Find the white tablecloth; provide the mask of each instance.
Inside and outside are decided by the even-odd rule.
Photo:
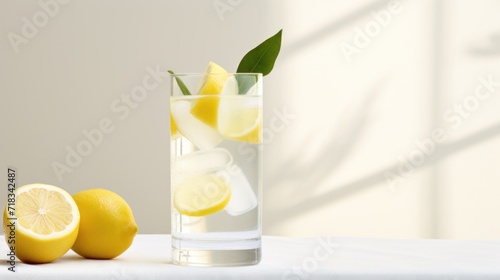
[[[0,279],[48,279],[52,280],[105,279],[255,279],[263,280],[268,279],[455,279],[500,279],[500,240],[494,241],[409,240],[333,237],[305,238],[263,237],[263,257],[260,264],[253,266],[202,268],[177,266],[170,263],[170,235],[137,235],[133,244],[125,253],[113,260],[88,260],[80,257],[71,251],[53,263],[38,265],[28,265],[17,261],[15,268],[16,272],[8,271],[7,246],[0,235]]]

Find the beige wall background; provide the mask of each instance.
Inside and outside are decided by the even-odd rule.
[[[258,0],[146,0],[136,1],[60,0],[20,1],[0,0],[0,200],[5,201],[7,190],[7,166],[18,168],[18,184],[42,182],[62,187],[72,194],[84,189],[100,187],[115,191],[125,198],[132,208],[141,233],[168,233],[170,228],[168,101],[170,83],[165,73],[168,68],[180,72],[202,72],[209,61],[214,61],[232,72],[248,50],[283,28],[282,51],[272,74],[265,78],[265,113],[264,234],[293,236],[336,235],[406,238],[500,239],[500,147],[500,0],[408,0],[404,1]]]

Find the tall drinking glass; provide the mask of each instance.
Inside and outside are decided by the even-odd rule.
[[[171,213],[172,257],[175,264],[194,266],[225,266],[257,264],[261,258],[262,145],[262,94],[263,90],[261,74],[241,74],[176,74],[171,76],[170,118],[171,126]]]

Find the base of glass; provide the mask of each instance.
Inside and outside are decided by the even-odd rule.
[[[172,248],[172,254],[173,264],[188,266],[199,266],[203,267],[224,266],[237,266],[254,265],[259,263],[261,259],[261,248],[238,250],[183,250]]]

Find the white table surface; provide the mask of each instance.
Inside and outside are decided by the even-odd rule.
[[[133,244],[125,253],[113,260],[88,260],[80,257],[70,250],[66,255],[52,263],[40,265],[29,265],[18,261],[15,266],[16,272],[8,271],[6,242],[0,241],[0,279],[48,279],[52,280],[63,279],[75,280],[82,279],[225,279],[413,279],[500,279],[500,240],[492,241],[411,240],[336,237],[300,238],[273,237],[269,236],[263,237],[263,257],[260,264],[253,266],[202,268],[177,266],[170,263],[170,235],[137,235]]]

